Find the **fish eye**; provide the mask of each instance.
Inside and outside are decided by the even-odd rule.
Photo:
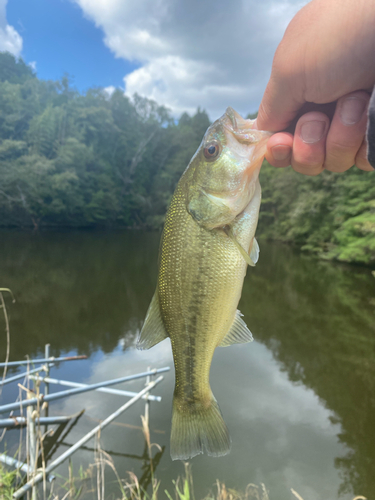
[[[214,160],[218,157],[221,152],[221,149],[220,144],[215,141],[206,144],[204,148],[204,155],[207,160]]]

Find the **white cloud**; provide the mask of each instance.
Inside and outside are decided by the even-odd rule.
[[[19,34],[14,28],[14,27],[7,24],[6,15],[6,8],[7,0],[0,0],[0,51],[6,51],[12,54],[17,57],[21,54],[23,41],[22,38]]]
[[[114,93],[116,89],[115,87],[111,85],[112,86],[105,87],[103,90],[105,94],[106,97],[110,98],[113,93]]]
[[[35,73],[37,65],[36,61],[32,61],[28,63],[28,64],[32,69]]]
[[[194,111],[199,105],[207,110],[212,118],[219,116],[229,104],[243,113],[257,109],[270,73],[273,55],[287,25],[292,17],[307,1],[303,0],[238,0],[231,2],[224,0],[194,0],[187,2],[179,0],[83,0],[73,0],[81,7],[85,15],[104,31],[104,43],[111,49],[115,56],[140,63],[141,67],[124,77],[126,92],[129,96],[135,92],[171,107],[177,116],[183,110]]]

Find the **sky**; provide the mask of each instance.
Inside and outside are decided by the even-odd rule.
[[[290,20],[307,1],[303,0],[0,0],[0,51],[6,50],[23,59],[34,68],[39,78],[56,80],[68,72],[75,87],[82,92],[91,87],[121,88],[130,98],[135,92],[170,108],[174,116],[179,117],[185,110],[191,114],[199,107],[206,110],[213,121],[222,114],[228,105],[244,115],[257,110],[269,77],[274,53]]]

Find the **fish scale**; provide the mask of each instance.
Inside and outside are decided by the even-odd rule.
[[[224,116],[213,124],[207,131],[200,147],[179,181],[167,213],[160,247],[158,280],[156,290],[145,319],[138,344],[139,348],[149,348],[169,336],[171,341],[176,377],[172,411],[171,454],[173,459],[187,459],[203,452],[213,456],[224,456],[230,449],[229,433],[209,384],[209,373],[214,351],[218,346],[251,341],[252,336],[237,309],[248,264],[254,265],[258,257],[258,246],[254,238],[258,217],[261,194],[258,175],[269,133],[252,130],[253,122],[242,118],[229,107]]]
[[[161,249],[161,262],[158,283],[161,313],[171,340],[176,372],[176,387],[175,396],[183,401],[185,384],[179,381],[188,380],[191,385],[191,391],[196,399],[202,400],[211,399],[211,392],[208,384],[210,367],[214,350],[222,341],[233,321],[242,287],[238,287],[238,282],[243,280],[247,265],[235,246],[222,232],[212,232],[200,227],[186,210],[186,200],[181,193],[184,182],[189,182],[189,178],[183,179],[167,214]],[[193,341],[195,351],[204,352],[204,356],[193,357],[190,352],[186,357],[186,345],[190,346]],[[183,288],[179,285],[176,276],[182,276]]]

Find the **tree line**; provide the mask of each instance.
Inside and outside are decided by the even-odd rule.
[[[8,53],[0,53],[0,227],[117,227],[154,229],[162,226],[165,213],[177,181],[193,155],[210,123],[207,113],[199,109],[192,117],[185,112],[176,123],[167,108],[136,94],[131,101],[118,89],[110,95],[100,88],[93,88],[84,93],[77,92],[66,75],[58,81],[40,80],[22,59],[16,59]],[[314,252],[322,257],[369,264],[375,261],[375,186],[371,174],[353,168],[343,175],[326,172],[315,178],[300,175],[289,169],[275,169],[264,163],[260,177],[263,193],[263,199],[258,233],[266,237],[295,243],[305,250]]]

